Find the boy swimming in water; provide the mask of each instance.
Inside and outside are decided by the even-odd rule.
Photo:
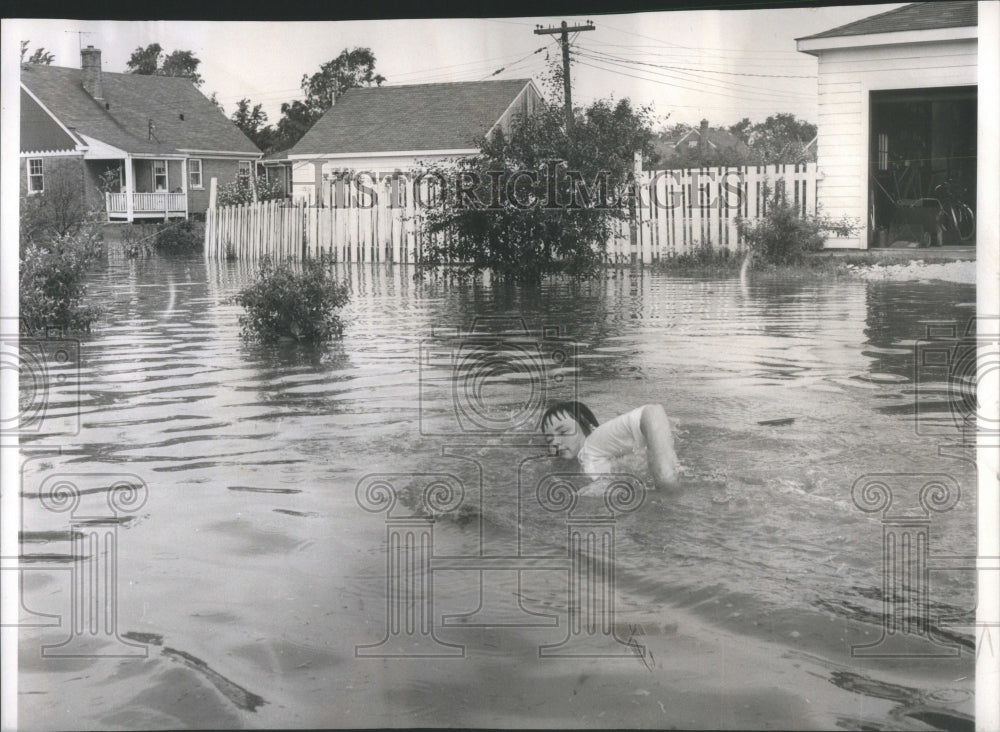
[[[644,405],[600,425],[593,413],[586,405],[578,402],[562,402],[549,407],[542,416],[541,427],[548,443],[558,457],[577,460],[588,475],[597,479],[602,474],[613,472],[613,460],[645,449],[648,468],[656,488],[667,489],[677,486],[679,465],[674,448],[672,432],[666,413],[660,404]],[[581,494],[594,494],[589,485]]]

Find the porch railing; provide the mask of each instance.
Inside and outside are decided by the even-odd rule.
[[[154,192],[137,192],[132,194],[133,213],[138,214],[161,213],[186,213],[187,209],[186,193]],[[109,192],[105,194],[108,215],[126,215],[128,211],[128,192],[114,193]]]

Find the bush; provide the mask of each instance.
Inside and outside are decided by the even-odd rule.
[[[566,135],[562,104],[548,105],[532,115],[515,117],[508,131],[499,129],[488,138],[480,140],[478,154],[431,166],[423,178],[439,191],[424,210],[424,233],[430,236],[420,263],[423,269],[447,266],[464,278],[488,269],[495,277],[521,282],[536,282],[545,276],[562,273],[581,278],[598,275],[607,261],[607,243],[629,216],[635,150],[652,153],[651,113],[645,108],[634,109],[628,101],[598,100],[576,115],[572,140]]]
[[[39,240],[52,237],[62,237],[76,235],[86,226],[104,218],[103,210],[91,209],[84,194],[85,189],[82,165],[78,160],[45,159],[45,192],[28,195],[22,180],[19,216],[21,240]]]
[[[25,334],[34,334],[53,327],[71,331],[87,331],[100,314],[100,308],[85,303],[86,291],[83,281],[88,268],[102,253],[102,238],[98,227],[81,227],[76,232],[35,239],[22,239],[20,249],[19,291],[20,331]]]
[[[247,311],[238,319],[244,339],[269,342],[288,337],[307,342],[325,342],[342,334],[342,323],[337,312],[349,301],[349,289],[346,283],[337,283],[330,271],[330,262],[325,258],[304,261],[300,272],[288,263],[275,264],[269,257],[263,260],[254,282],[242,290],[233,300]]]
[[[804,255],[821,249],[829,233],[848,235],[855,230],[856,224],[846,217],[837,221],[817,214],[802,215],[795,203],[789,202],[782,188],[775,191],[765,190],[766,212],[759,220],[737,218],[736,225],[740,236],[746,241],[749,251],[758,261],[775,264],[797,264],[802,262]]]
[[[710,273],[728,274],[739,270],[743,260],[742,255],[727,248],[715,249],[710,243],[703,243],[689,252],[665,257],[657,265],[660,269],[671,272],[689,272],[701,274]]]
[[[61,160],[53,158],[45,160],[45,191],[28,196],[22,179],[19,215],[19,284],[20,332],[26,334],[35,334],[54,327],[70,331],[87,331],[100,313],[99,308],[85,303],[86,294],[84,279],[89,268],[103,253],[101,229],[97,221],[104,217],[101,212],[89,210],[85,199],[82,162],[77,160]]]
[[[254,203],[253,188],[249,177],[239,177],[234,181],[219,187],[217,195],[217,205],[222,206]],[[261,202],[266,201],[283,199],[285,196],[281,182],[277,180],[268,182],[264,176],[255,176],[254,181],[257,191],[257,200]]]
[[[162,253],[183,253],[198,252],[202,250],[204,245],[205,224],[190,219],[186,219],[178,223],[166,223],[159,227],[156,233],[154,244],[156,250]]]

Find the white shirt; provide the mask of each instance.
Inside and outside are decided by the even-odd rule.
[[[639,407],[598,426],[587,436],[577,458],[585,472],[592,477],[600,474],[614,472],[612,459],[645,450],[645,439],[641,429],[641,417],[644,407]]]

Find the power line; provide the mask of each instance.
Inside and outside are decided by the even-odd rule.
[[[644,73],[665,77],[674,81],[668,83],[678,88],[690,91],[694,91],[743,100],[747,97],[712,90],[716,88],[730,92],[741,92],[739,85],[722,86],[700,79],[685,78],[666,71],[657,71],[651,70]],[[770,97],[774,101],[790,101],[800,98],[797,94],[761,90],[751,88],[746,90],[746,94],[752,94],[757,97],[764,96]],[[578,52],[573,52],[579,57],[588,58],[593,61],[597,61],[618,68],[632,68],[631,66],[604,58],[585,55]],[[678,82],[698,83],[699,87],[686,86]],[[614,70],[605,68],[604,70]]]
[[[610,55],[595,49],[591,49],[587,47],[582,47],[584,49],[611,59],[616,59],[626,63],[649,66],[657,68],[679,71],[688,71],[700,73],[710,73],[727,75],[757,77],[776,78],[816,79],[819,77],[815,74],[809,75],[769,74],[727,71],[707,69],[701,69],[689,67],[656,64]]]
[[[761,66],[766,68],[783,67],[798,61],[803,64],[810,65],[815,63],[815,59],[799,54],[799,58],[781,58],[777,59],[755,58],[707,57],[692,58],[692,54],[686,49],[680,49],[668,51],[662,46],[652,45],[618,44],[596,41],[590,41],[588,45],[615,49],[615,53],[639,55],[644,58],[653,57],[659,57],[677,60],[680,63],[689,63],[725,65],[737,65],[741,67],[754,67]]]
[[[501,67],[481,79],[481,80],[485,80],[494,76],[496,76],[504,71],[509,67],[513,67],[539,53],[546,50],[546,46],[542,46],[527,55],[508,65],[508,67]]]
[[[700,89],[712,94],[712,89],[720,89],[738,94],[750,94],[767,97],[778,100],[787,100],[798,99],[801,94],[743,84],[739,82],[717,79],[708,80],[685,71],[678,71],[674,72],[657,69],[634,69],[633,65],[608,59],[600,56],[585,55],[584,57],[620,68],[627,68],[635,70],[643,70],[648,73],[679,81],[698,84]]]
[[[623,34],[655,41],[659,46],[690,50],[701,51],[710,51],[734,53],[738,54],[759,53],[772,55],[777,54],[794,54],[797,58],[802,55],[796,51],[774,51],[759,49],[733,48],[713,48],[700,46],[694,47],[668,42],[657,38],[621,29],[604,22],[604,26]]]
[[[576,63],[599,70],[652,83],[684,89],[690,91],[702,91],[688,87],[681,87],[675,83],[654,78],[632,74],[579,60]],[[720,109],[731,110],[735,108],[752,106],[773,109],[778,102],[774,101],[767,101],[757,102],[740,100],[740,104],[726,106],[705,104],[689,105],[671,104],[672,107],[695,109]],[[738,97],[729,97],[736,99]]]
[[[387,72],[388,79],[390,83],[402,80],[404,84],[422,83],[433,83],[437,80],[468,75],[477,76],[482,74],[482,69],[458,69],[468,66],[482,66],[498,61],[502,63],[510,59],[517,58],[518,54],[505,54],[479,60],[426,68],[394,74]],[[274,90],[253,96],[252,101],[259,101],[272,102],[278,100],[288,100],[289,96],[302,94],[301,86],[294,88]],[[220,96],[220,101],[235,102],[250,95],[244,94]],[[507,63],[508,68],[521,61],[524,57],[513,62]],[[408,80],[403,77],[420,76],[418,80]],[[452,68],[457,71],[451,73]],[[429,74],[426,72],[439,72]]]

